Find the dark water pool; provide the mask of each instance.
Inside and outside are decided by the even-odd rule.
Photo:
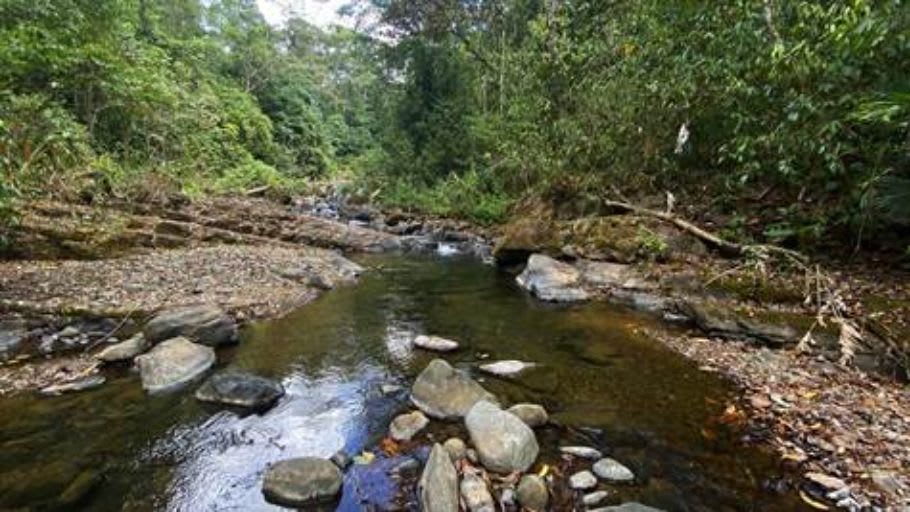
[[[147,397],[140,388],[137,374],[127,371],[111,373],[107,385],[84,393],[53,398],[23,395],[0,400],[0,510],[10,509],[235,511],[274,510],[260,496],[262,469],[271,461],[303,455],[329,456],[342,447],[352,454],[371,447],[383,436],[391,416],[406,408],[405,393],[385,395],[378,390],[385,382],[406,385],[432,357],[412,350],[409,340],[417,333],[433,333],[462,341],[464,349],[447,359],[469,370],[484,354],[493,359],[520,359],[544,364],[516,382],[485,378],[483,384],[507,402],[532,401],[545,405],[558,425],[538,433],[542,446],[541,462],[557,463],[557,443],[583,441],[597,444],[636,470],[643,484],[612,489],[616,501],[633,499],[670,510],[798,510],[794,495],[772,493],[764,487],[777,476],[768,456],[738,447],[725,434],[705,436],[705,427],[722,412],[731,395],[726,385],[641,333],[642,327],[655,327],[651,318],[604,304],[556,308],[535,302],[515,287],[510,276],[471,260],[380,256],[361,260],[370,270],[357,286],[336,290],[285,318],[249,326],[239,347],[220,354],[221,366],[243,369],[281,380],[289,393],[265,416],[241,416],[199,405],[189,390],[162,396]],[[376,494],[374,502],[384,502],[387,489],[347,485],[342,510],[375,510],[363,502],[364,494]]]

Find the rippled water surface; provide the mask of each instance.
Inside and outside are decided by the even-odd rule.
[[[405,393],[385,397],[378,389],[382,383],[408,384],[432,357],[412,350],[410,341],[416,333],[432,333],[459,340],[465,348],[447,359],[470,371],[484,354],[493,359],[520,359],[544,364],[515,382],[486,378],[483,384],[507,402],[532,401],[545,405],[558,425],[538,432],[542,447],[541,462],[559,462],[554,450],[560,441],[595,443],[635,469],[644,483],[614,489],[615,499],[634,499],[670,510],[797,510],[792,494],[774,494],[762,488],[774,474],[768,458],[757,452],[735,447],[723,434],[706,436],[704,430],[729,400],[729,390],[722,382],[640,333],[643,327],[656,327],[652,318],[604,304],[556,307],[535,303],[513,285],[511,277],[472,260],[379,256],[361,260],[370,269],[358,285],[336,290],[285,318],[249,326],[239,346],[219,354],[221,366],[242,369],[281,380],[288,393],[269,413],[244,417],[198,404],[191,390],[150,398],[141,391],[137,375],[128,371],[111,372],[105,387],[56,399],[24,395],[0,400],[0,509],[56,504],[60,509],[112,511],[181,510],[274,510],[260,496],[262,471],[269,462],[301,455],[329,456],[342,447],[352,454],[375,445],[383,437],[390,417],[406,408]],[[377,478],[348,476],[339,510],[376,510],[388,505],[394,493]],[[382,461],[372,469],[377,475],[386,471]]]

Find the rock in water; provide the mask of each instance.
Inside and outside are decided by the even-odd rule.
[[[469,512],[495,512],[495,507],[493,499],[488,489],[485,481],[479,476],[473,473],[466,473],[463,477],[460,487],[462,497]]]
[[[216,346],[237,342],[237,325],[226,313],[216,306],[204,305],[184,307],[168,310],[158,314],[145,326],[144,333],[146,340],[151,344],[155,344],[161,341],[180,336],[188,338],[203,345]]]
[[[529,258],[526,268],[517,278],[518,284],[543,301],[561,302],[571,302],[588,300],[589,295],[581,286],[580,272],[570,265],[541,254],[534,254]]]
[[[457,350],[459,348],[459,344],[455,341],[436,336],[419,335],[414,340],[414,345],[422,349],[440,352],[449,352]]]
[[[95,358],[106,363],[113,363],[117,362],[130,361],[135,357],[141,354],[147,349],[149,345],[142,333],[138,333],[127,340],[107,347],[95,354]]]
[[[158,345],[146,354],[138,356],[135,360],[140,372],[143,388],[150,392],[160,392],[175,389],[190,382],[205,372],[214,365],[216,359],[214,350],[210,347],[196,344],[183,337],[178,337],[166,341]]]
[[[507,411],[522,420],[529,427],[534,428],[545,425],[549,420],[547,411],[541,406],[537,404],[523,403],[511,406]]]
[[[572,489],[581,490],[587,490],[596,487],[598,483],[597,478],[589,471],[585,470],[571,475],[569,480],[569,484]]]
[[[487,401],[480,401],[475,404],[465,418],[465,423],[471,439],[478,453],[481,463],[489,470],[501,473],[510,473],[514,471],[526,471],[536,460],[539,449],[536,438],[532,430],[516,416]]]
[[[591,460],[598,460],[604,457],[603,456],[602,452],[594,448],[583,446],[564,446],[560,448],[560,452],[568,455]]]
[[[536,512],[542,512],[546,510],[549,498],[548,489],[544,480],[539,475],[529,474],[522,477],[517,488],[517,499],[522,506],[527,509]]]
[[[416,380],[412,388],[410,397],[413,404],[430,416],[439,419],[455,419],[465,416],[474,404],[482,400],[495,401],[495,397],[488,392],[464,373],[456,370],[444,360],[435,359],[423,370]]]
[[[414,411],[410,413],[400,415],[393,419],[389,429],[391,438],[397,441],[407,441],[428,425],[429,421],[425,415],[419,411]]]
[[[332,502],[338,495],[342,485],[343,475],[336,465],[327,460],[313,457],[305,457],[281,461],[272,465],[266,470],[262,490],[265,499],[270,503],[287,507],[299,508],[315,504]]]
[[[212,376],[196,391],[195,395],[197,399],[204,402],[215,403],[241,408],[253,411],[264,411],[270,408],[286,393],[281,384],[265,378],[249,374],[230,372],[222,372]]]
[[[604,501],[609,497],[609,492],[605,491],[596,491],[584,495],[582,499],[583,504],[589,507],[598,505]]]
[[[630,502],[619,505],[593,509],[589,509],[589,512],[664,512],[663,510],[648,506],[635,502]]]
[[[514,377],[526,370],[538,366],[534,363],[530,363],[516,360],[505,360],[484,364],[478,368],[482,371],[494,375],[502,377]]]
[[[41,394],[48,396],[54,396],[66,393],[82,391],[93,389],[102,385],[106,382],[105,377],[99,374],[95,374],[72,381],[48,386],[40,390]]]
[[[418,485],[418,491],[423,512],[458,512],[459,502],[458,476],[449,456],[445,449],[438,442],[433,448],[428,459]]]
[[[634,480],[635,476],[631,470],[614,459],[609,458],[605,458],[596,462],[592,468],[595,474],[602,479],[612,482],[626,482]]]

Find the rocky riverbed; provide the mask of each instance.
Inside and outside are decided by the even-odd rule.
[[[152,209],[138,207],[100,212],[38,205],[29,226],[56,251],[48,255],[91,255],[94,249],[116,247],[124,253],[111,259],[22,260],[0,263],[0,307],[7,312],[0,326],[0,396],[39,388],[47,396],[74,396],[118,388],[131,365],[138,369],[138,384],[150,395],[179,395],[191,387],[200,402],[246,417],[281,415],[297,397],[292,381],[269,379],[274,363],[207,375],[247,350],[244,332],[257,329],[255,319],[282,317],[335,287],[343,297],[365,268],[347,258],[353,253],[376,252],[472,256],[489,261],[489,236],[468,226],[369,210],[344,211],[310,204],[227,199]],[[675,510],[687,503],[724,503],[680,494],[743,484],[686,484],[641,457],[598,437],[606,425],[627,424],[638,433],[644,415],[622,394],[605,394],[598,383],[633,363],[623,360],[645,347],[638,340],[623,349],[593,341],[571,349],[578,376],[559,369],[557,352],[497,345],[477,346],[471,325],[497,319],[497,334],[517,329],[515,305],[503,315],[497,302],[465,308],[457,277],[442,295],[422,298],[447,310],[457,321],[440,330],[386,318],[383,346],[395,369],[404,366],[415,372],[379,387],[385,408],[375,434],[331,458],[324,448],[284,458],[266,449],[260,456],[289,462],[257,475],[267,500],[288,505],[338,502],[341,510],[359,510],[351,500],[367,489],[388,506],[452,511],[452,502],[477,511],[503,509]],[[588,231],[572,231],[575,238],[522,248],[520,237],[503,235],[495,252],[506,260],[522,253],[529,259],[511,275],[490,269],[511,288],[523,288],[531,301],[522,308],[557,308],[552,314],[572,317],[581,304],[607,302],[631,313],[630,337],[663,343],[702,365],[700,371],[670,377],[677,382],[715,371],[742,387],[740,400],[699,391],[691,395],[703,408],[691,436],[673,445],[718,447],[745,444],[776,449],[779,466],[762,491],[787,497],[756,500],[767,510],[797,509],[800,504],[854,509],[908,505],[908,417],[906,388],[885,376],[892,367],[867,345],[852,354],[862,370],[841,364],[837,333],[817,328],[810,353],[796,351],[807,329],[805,312],[785,301],[763,306],[713,289],[683,240],[676,234],[635,223],[638,246],[610,245],[611,250],[629,249],[629,258],[603,258],[603,245],[581,244]],[[667,258],[635,261],[650,245],[647,233],[673,238]],[[394,278],[383,281],[390,291],[368,296],[374,301],[412,302],[398,293]],[[675,396],[674,383],[658,378],[666,397],[648,396],[645,407],[660,407]],[[100,220],[122,219],[120,230],[103,236],[87,227]],[[568,343],[573,331],[561,325],[537,344]],[[584,314],[582,324],[615,329],[620,325],[609,313],[602,319]],[[308,325],[344,321],[328,306]],[[565,394],[567,378],[580,390],[582,401]],[[337,331],[316,342],[328,352]],[[366,264],[373,273],[389,272],[383,263]],[[672,482],[670,494],[654,489],[662,481]],[[678,434],[648,432],[663,442]],[[613,223],[593,223],[600,236]],[[640,373],[653,363],[638,360]],[[278,354],[295,350],[272,345]],[[397,317],[401,305],[385,309]],[[427,359],[434,352],[448,359]]]

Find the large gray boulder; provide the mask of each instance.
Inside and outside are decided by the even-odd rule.
[[[183,337],[177,337],[161,343],[145,354],[138,356],[135,360],[140,372],[143,388],[152,393],[167,391],[176,389],[194,380],[211,368],[217,360],[213,348],[194,343]]]
[[[95,355],[95,358],[105,363],[113,363],[126,361],[130,361],[148,349],[149,345],[142,332],[137,334],[126,340],[104,348]]]
[[[459,512],[459,499],[458,476],[448,453],[438,442],[432,449],[418,484],[418,490],[422,512]]]
[[[534,254],[529,258],[526,268],[517,278],[518,284],[530,292],[539,299],[552,302],[573,302],[586,300],[590,297],[588,292],[582,287],[581,273],[572,266],[541,254]]]
[[[533,464],[537,457],[539,448],[534,432],[518,417],[501,409],[496,405],[486,401],[480,401],[473,406],[465,418],[466,427],[483,466],[492,471],[502,473],[510,473],[516,471],[524,472]]]
[[[465,416],[474,404],[482,400],[495,401],[495,397],[464,373],[455,369],[446,361],[439,359],[435,359],[425,368],[417,378],[412,388],[410,397],[413,404],[430,416],[439,419],[456,419]]]
[[[343,475],[336,465],[327,460],[313,457],[303,457],[278,462],[270,466],[265,473],[262,489],[265,499],[270,503],[287,507],[300,508],[317,504],[330,503],[336,499],[340,491],[343,481]]]
[[[196,390],[195,397],[202,402],[216,403],[232,407],[261,412],[270,408],[285,394],[285,390],[281,384],[263,377],[237,372],[221,372],[212,376]]]
[[[201,305],[176,308],[164,311],[155,316],[144,328],[144,334],[148,343],[153,344],[179,336],[183,336],[203,345],[216,346],[237,342],[237,326],[233,319],[217,306],[209,305]]]

